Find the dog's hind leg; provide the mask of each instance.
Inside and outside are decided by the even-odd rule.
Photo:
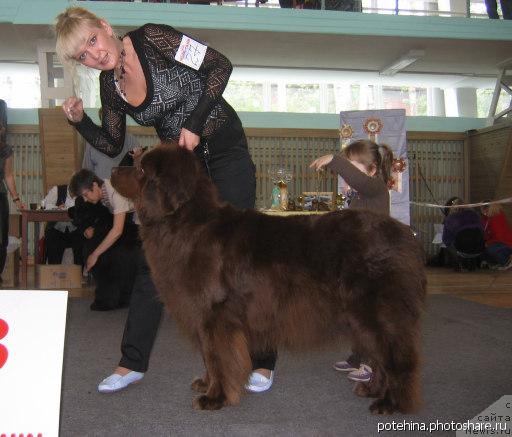
[[[193,380],[191,384],[191,389],[199,393],[206,393],[210,384],[210,378],[209,376],[207,364],[204,359],[205,354],[203,352],[203,362],[205,366],[205,373],[204,377],[198,377]]]
[[[363,397],[379,398],[383,397],[387,388],[387,377],[386,373],[382,370],[378,363],[371,362],[369,363],[372,368],[372,376],[370,382],[357,382],[354,387],[353,392],[357,395]]]
[[[385,394],[374,402],[370,407],[371,411],[378,414],[390,414],[396,411],[404,413],[411,413],[416,411],[421,405],[420,381],[420,362],[415,327],[411,325],[411,331],[392,335],[383,340],[383,346],[385,349],[383,356],[382,366],[387,378],[387,388]]]
[[[359,356],[364,363],[371,366],[372,370],[372,376],[370,382],[357,382],[354,387],[353,392],[357,395],[363,397],[369,397],[378,398],[383,397],[387,386],[387,377],[381,366],[382,356],[378,353],[379,349],[378,344],[378,334],[376,326],[368,326],[364,316],[360,316],[357,320],[351,317],[352,337],[352,349],[353,353]],[[357,314],[355,310],[353,313]]]
[[[218,318],[202,335],[201,342],[203,357],[207,371],[207,378],[201,382],[209,382],[205,394],[195,399],[193,404],[194,408],[201,410],[212,410],[219,409],[226,405],[238,405],[245,384],[252,369],[250,356],[247,345],[247,340],[242,330],[236,327],[225,325]]]
[[[363,358],[368,360],[373,370],[372,379],[367,383],[357,383],[354,388],[354,392],[359,396],[379,398],[370,407],[370,411],[379,414],[391,414],[396,411],[407,413],[413,412],[419,407],[420,401],[419,366],[419,356],[417,348],[417,330],[416,323],[410,320],[408,325],[401,323],[399,318],[394,315],[387,318],[386,322],[370,326],[362,319],[355,321],[357,328],[354,332],[355,350],[361,350]]]

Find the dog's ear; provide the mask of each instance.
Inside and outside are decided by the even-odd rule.
[[[134,200],[138,197],[139,191],[139,186],[137,178],[137,174],[138,168],[134,167],[113,167],[110,180],[115,190],[124,197],[129,199]]]
[[[156,147],[142,157],[140,167],[143,178],[140,194],[144,201],[149,201],[155,206],[155,201],[163,214],[172,213],[193,197],[197,188],[198,180],[201,171],[197,159],[193,153],[174,144],[164,144]]]

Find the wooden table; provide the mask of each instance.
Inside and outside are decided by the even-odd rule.
[[[334,211],[318,211],[296,210],[284,211],[280,210],[260,209],[259,211],[265,214],[270,215],[287,217],[295,215],[320,215],[328,213]]]
[[[43,222],[60,221],[69,221],[71,220],[66,210],[55,209],[55,210],[21,210],[22,224],[21,222],[22,230],[21,263],[21,272],[22,270],[21,285],[22,288],[27,288],[28,248],[28,226],[29,222],[34,222],[34,262],[37,262],[37,253],[39,234],[39,223]]]

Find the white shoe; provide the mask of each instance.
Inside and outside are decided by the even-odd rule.
[[[351,372],[359,369],[357,368],[359,367],[354,367],[349,363],[345,360],[346,361],[339,361],[334,363],[333,368],[338,371],[347,372]]]
[[[119,391],[125,388],[130,384],[135,383],[139,381],[144,377],[144,373],[134,371],[130,371],[130,372],[123,376],[115,373],[104,379],[98,386],[98,391],[101,393],[111,393]]]
[[[271,388],[273,381],[274,371],[271,371],[270,379],[256,372],[252,372],[246,385],[245,384],[245,388],[248,392],[253,393],[260,393],[268,390]]]

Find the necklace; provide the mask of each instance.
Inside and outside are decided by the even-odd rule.
[[[125,83],[125,77],[126,71],[124,66],[125,64],[125,59],[126,53],[124,49],[124,47],[121,51],[120,56],[120,66],[119,70],[120,70],[119,74],[116,78],[116,74],[114,74],[114,80],[116,84],[119,91],[124,99],[126,100]]]

